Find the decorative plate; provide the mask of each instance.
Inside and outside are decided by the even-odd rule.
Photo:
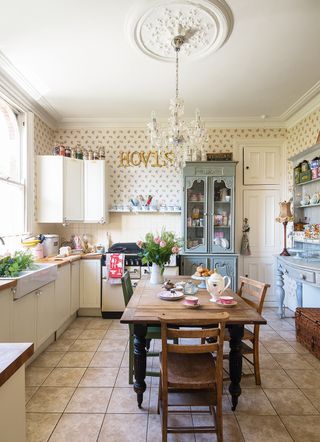
[[[161,291],[158,296],[160,297],[160,299],[169,301],[173,301],[181,299],[185,296],[184,295],[183,293],[179,293],[167,291]]]
[[[194,305],[192,304],[188,304],[185,300],[181,303],[187,308],[194,309],[199,308],[201,304],[199,303]]]
[[[232,302],[228,304],[222,303],[222,302],[218,300],[220,299],[214,300],[215,299],[210,299],[210,302],[213,302],[221,306],[229,308],[229,307],[233,307],[239,303],[235,300]]]

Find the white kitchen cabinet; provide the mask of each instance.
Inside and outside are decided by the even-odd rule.
[[[46,285],[35,291],[35,294],[37,298],[36,305],[36,324],[37,346],[38,347],[50,337],[54,333],[55,329],[55,317],[54,313],[55,309],[55,289],[54,282]]]
[[[257,146],[244,146],[244,185],[279,185],[281,182],[281,176],[280,172],[281,164],[281,146],[264,146],[261,145]]]
[[[36,349],[37,340],[36,333],[36,300],[35,291],[18,299],[13,301],[12,322],[12,342],[33,342]]]
[[[108,222],[107,199],[108,194],[107,190],[106,171],[106,165],[105,160],[84,160],[84,222],[96,222],[103,223]]]
[[[70,309],[70,313],[71,315],[75,313],[79,309],[80,305],[80,261],[74,261],[76,262],[71,262],[70,266],[71,276],[71,285],[70,292],[71,290]]]
[[[89,259],[87,260],[82,260],[80,267],[80,308],[101,308],[101,261],[98,259]]]
[[[12,293],[10,288],[5,290],[1,291],[0,296],[0,342],[10,342],[11,337],[10,328],[11,313],[12,301]]]
[[[58,330],[70,316],[70,265],[66,264],[58,268],[58,273],[57,278],[55,281],[55,330]]]
[[[37,156],[37,222],[52,223],[56,222],[61,223],[71,221],[83,221],[83,161],[59,156]]]

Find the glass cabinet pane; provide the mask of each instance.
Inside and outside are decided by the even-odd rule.
[[[210,238],[212,251],[220,253],[233,250],[233,224],[234,220],[233,213],[234,198],[233,191],[233,180],[232,176],[227,178],[212,178],[212,199],[211,203],[213,209],[211,223],[211,231]]]
[[[206,240],[207,234],[207,228],[206,224],[207,220],[206,213],[206,202],[207,198],[206,185],[206,179],[204,178],[197,179],[188,177],[186,180],[185,209],[185,247],[187,251],[207,251],[207,244]]]

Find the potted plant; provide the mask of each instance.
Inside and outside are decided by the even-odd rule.
[[[144,264],[152,263],[151,277],[150,280],[151,284],[158,284],[163,283],[164,277],[163,279],[164,266],[169,261],[172,254],[179,254],[179,241],[174,232],[168,232],[163,228],[160,234],[147,233],[144,240],[138,240],[137,244],[141,249],[140,255]]]

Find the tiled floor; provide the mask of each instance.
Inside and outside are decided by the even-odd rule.
[[[156,408],[157,398],[157,378],[147,378],[148,387],[144,397],[143,408],[139,411],[132,387],[128,385],[128,357],[127,348],[128,328],[117,320],[105,320],[98,318],[77,318],[66,332],[26,369],[27,420],[28,442],[44,441],[57,442],[94,442],[156,442],[161,441],[161,427]],[[285,442],[293,440],[299,442],[315,442],[320,440],[320,362],[295,340],[294,320],[290,318],[279,320],[274,309],[265,309],[263,313],[269,324],[261,328],[261,359],[262,387],[257,387],[252,376],[242,377],[242,392],[236,412],[232,412],[226,383],[224,398],[224,442]],[[171,421],[180,421],[190,425],[198,425],[206,422],[208,416],[197,414],[195,409],[192,414],[173,415]],[[169,435],[168,441],[193,442],[215,441],[215,435]],[[157,358],[148,358],[148,365],[157,366]],[[244,366],[244,372],[251,372],[249,366]]]

